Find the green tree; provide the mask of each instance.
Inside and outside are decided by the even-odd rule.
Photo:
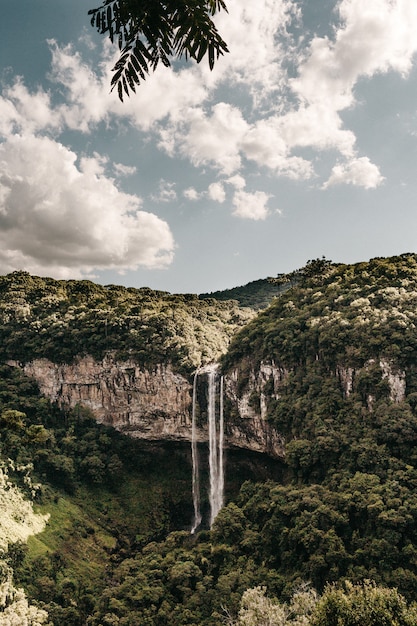
[[[408,606],[405,600],[396,590],[377,586],[372,581],[365,581],[361,584],[354,585],[347,581],[342,589],[332,585],[327,587],[316,608],[316,609],[310,626],[414,626],[417,622],[417,611],[415,605]]]
[[[112,43],[117,40],[120,52],[120,56],[113,69],[114,73],[111,83],[112,90],[117,84],[119,98],[123,101],[124,94],[129,95],[151,70],[154,71],[160,62],[169,68],[172,58],[190,57],[199,63],[207,54],[210,68],[212,70],[216,58],[228,51],[226,44],[220,36],[211,17],[219,10],[227,10],[223,0],[104,0],[102,6],[89,11],[92,25],[102,34],[108,35]]]

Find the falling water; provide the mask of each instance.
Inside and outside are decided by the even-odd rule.
[[[209,436],[209,457],[210,479],[210,506],[211,510],[210,523],[211,526],[223,505],[224,476],[223,459],[224,426],[223,409],[223,382],[221,378],[220,383],[220,393],[219,426],[217,429],[216,416],[216,372],[214,369],[209,371],[208,376],[208,414]]]
[[[194,533],[201,523],[202,519],[200,508],[200,495],[199,472],[199,465],[197,441],[196,422],[196,399],[197,385],[198,369],[194,376],[193,387],[192,410],[192,490],[194,510],[194,519],[191,531],[192,535]]]
[[[218,457],[219,461],[218,466],[218,488],[217,511],[216,515],[223,506],[224,482],[224,388],[224,379],[221,375],[220,382],[219,405],[219,434]]]
[[[199,373],[206,373],[208,382],[207,391],[207,401],[209,448],[210,490],[209,494],[210,506],[210,527],[223,505],[224,479],[224,457],[223,453],[224,443],[224,418],[223,389],[223,377],[220,378],[219,389],[219,407],[217,424],[216,401],[216,367],[211,366],[196,371],[193,384],[192,421],[192,488],[194,511],[194,518],[191,533],[193,534],[201,524],[202,518],[200,507],[199,463],[197,441],[196,407],[197,403],[197,380]]]

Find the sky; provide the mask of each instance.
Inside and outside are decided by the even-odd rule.
[[[417,250],[417,1],[405,0],[226,0],[228,11],[217,14],[216,23],[231,52],[218,60],[211,73],[206,62],[175,62],[172,68],[159,67],[123,104],[110,89],[111,71],[119,51],[91,27],[87,10],[101,5],[90,0],[0,0],[0,275],[16,270],[63,279],[89,279],[99,283],[158,289],[176,293],[204,293],[243,285],[253,280],[295,270],[316,257],[350,263]]]

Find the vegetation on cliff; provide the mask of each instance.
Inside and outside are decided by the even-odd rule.
[[[89,354],[100,360],[107,351],[114,351],[119,358],[133,358],[144,367],[170,362],[178,369],[187,372],[202,364],[218,359],[226,350],[232,335],[253,316],[253,311],[238,306],[237,302],[208,299],[200,300],[195,294],[175,295],[146,288],[136,289],[113,285],[101,286],[88,281],[62,281],[31,276],[25,272],[14,272],[0,278],[0,358],[3,362],[9,359],[25,362],[43,357],[58,363],[70,362],[74,357]]]

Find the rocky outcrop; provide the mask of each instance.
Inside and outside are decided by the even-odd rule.
[[[160,440],[191,441],[192,427],[192,383],[185,377],[177,373],[168,365],[158,365],[152,369],[146,368],[133,361],[119,361],[110,355],[99,362],[90,357],[79,358],[72,364],[57,364],[45,359],[38,359],[22,366],[26,374],[34,378],[38,383],[42,394],[62,407],[73,407],[81,405],[89,408],[100,423],[111,425],[122,432],[141,439]],[[266,419],[267,406],[266,384],[276,389],[284,373],[272,365],[264,365],[257,374],[252,375],[249,388],[241,397],[237,390],[239,384],[236,371],[224,378],[225,408],[225,445],[265,453],[277,458],[284,456],[282,438],[271,428]],[[200,380],[198,397],[200,417],[197,430],[198,442],[208,441],[207,417],[204,411],[206,387],[204,380],[206,374],[203,370],[199,375]],[[256,392],[260,398],[258,410],[252,408],[249,397]],[[19,365],[16,361],[9,365]]]
[[[387,380],[390,388],[390,398],[392,402],[397,403],[404,401],[406,393],[406,376],[405,371],[395,368],[391,362],[385,359],[381,359],[379,363],[382,373],[382,378]]]
[[[270,424],[267,419],[268,415],[268,400],[272,398],[278,398],[280,386],[287,376],[288,372],[271,361],[270,363],[261,363],[257,370],[251,367],[246,376],[238,367],[231,371],[225,378],[225,394],[234,409],[235,413],[239,416],[239,420],[230,420],[227,424],[227,431],[228,437],[234,440],[239,447],[247,448],[250,440],[251,450],[265,451],[272,456],[280,458],[285,457],[284,439]]]
[[[373,366],[377,365],[380,369],[382,379],[387,381],[390,391],[390,400],[395,403],[404,401],[406,393],[406,375],[405,371],[400,369],[387,359],[381,359],[377,361],[374,359],[370,359],[365,363],[364,368],[368,369]],[[355,388],[355,379],[357,372],[353,367],[341,366],[336,366],[336,374],[338,377],[345,397],[349,397]],[[368,408],[372,409],[374,398],[370,395],[368,399]]]
[[[74,407],[78,404],[89,408],[99,422],[114,426],[119,430],[144,439],[170,439],[179,440],[188,438],[191,425],[191,398],[189,381],[184,377],[174,372],[169,366],[159,365],[152,370],[141,367],[133,361],[118,361],[108,356],[101,361],[96,361],[90,357],[80,358],[72,364],[55,364],[45,359],[40,359],[26,364],[23,368],[26,374],[36,379],[43,395],[62,406]]]

